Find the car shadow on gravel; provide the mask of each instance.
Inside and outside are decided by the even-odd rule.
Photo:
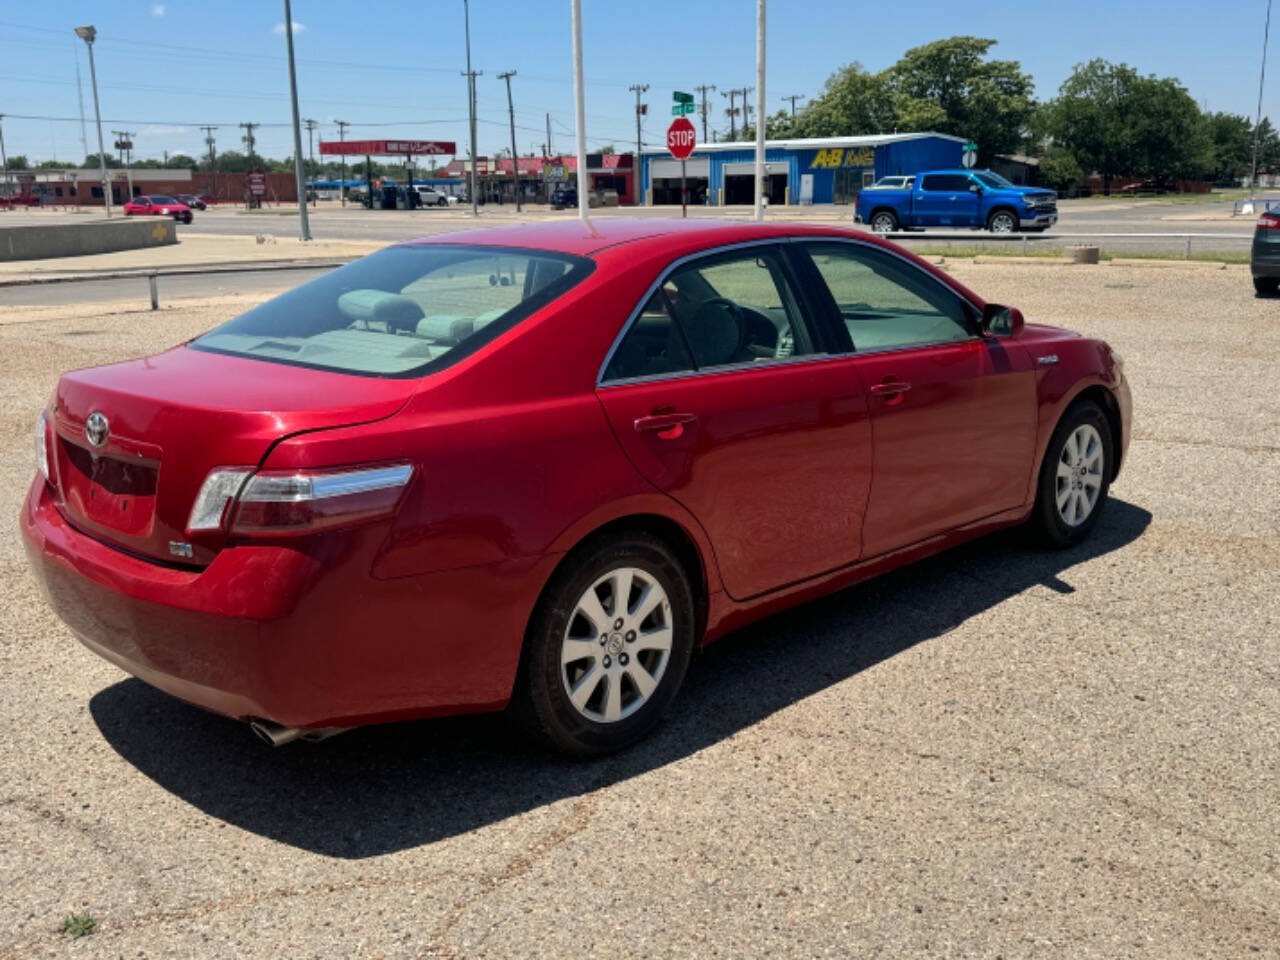
[[[255,740],[246,726],[183,704],[132,678],[115,684],[92,697],[89,710],[105,739],[121,756],[158,785],[212,817],[273,840],[323,855],[359,859],[432,843],[564,798],[584,794],[660,767],[716,743],[782,709],[925,641],[945,642],[945,635],[964,621],[1033,586],[1072,591],[1059,576],[1072,567],[1129,545],[1144,533],[1152,514],[1136,505],[1112,499],[1090,541],[1061,553],[1037,549],[1017,531],[995,535],[755,624],[712,645],[696,660],[672,713],[651,738],[622,754],[592,762],[568,761],[531,747],[504,716],[461,717],[359,729],[319,744],[299,743],[274,750]]]

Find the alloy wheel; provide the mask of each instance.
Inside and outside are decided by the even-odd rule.
[[[1059,516],[1068,527],[1077,527],[1088,519],[1097,504],[1102,485],[1105,462],[1102,439],[1097,429],[1092,424],[1084,423],[1069,434],[1060,452],[1056,469],[1055,498]]]
[[[615,723],[632,715],[649,700],[661,681],[670,657],[674,635],[671,606],[665,590],[653,575],[634,566],[611,570],[597,579],[579,598],[571,614],[561,644],[561,681],[568,699],[578,713],[595,723]]]
[[[992,217],[991,224],[991,232],[997,234],[1008,234],[1014,232],[1014,222],[1011,214],[1004,212],[999,212]]]
[[[893,231],[896,225],[893,217],[888,214],[879,214],[873,218],[871,226],[874,233],[888,233]]]

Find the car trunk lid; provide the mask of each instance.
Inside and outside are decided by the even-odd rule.
[[[147,558],[199,564],[208,563],[224,541],[222,535],[189,538],[184,529],[197,492],[211,468],[223,466],[257,466],[277,441],[297,433],[379,420],[395,413],[415,390],[417,380],[385,379],[309,369],[179,347],[156,356],[68,373],[59,380],[55,400],[51,454],[59,506],[67,519],[93,537]]]

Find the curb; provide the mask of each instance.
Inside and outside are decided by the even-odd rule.
[[[6,287],[121,279],[211,274],[263,272],[310,269],[330,269],[345,265],[360,258],[354,256],[347,258],[337,258],[329,260],[296,260],[235,262],[215,265],[197,265],[160,269],[137,268],[40,277],[27,277],[11,279],[0,279],[0,287]]]

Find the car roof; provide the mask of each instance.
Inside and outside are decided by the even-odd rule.
[[[639,253],[675,247],[698,249],[754,240],[804,236],[852,237],[873,243],[882,242],[865,232],[841,227],[778,221],[766,223],[695,219],[680,219],[639,216],[612,216],[591,219],[585,226],[579,219],[466,230],[407,241],[402,245],[458,244],[532,249],[578,256],[591,256],[601,251],[625,245]]]

